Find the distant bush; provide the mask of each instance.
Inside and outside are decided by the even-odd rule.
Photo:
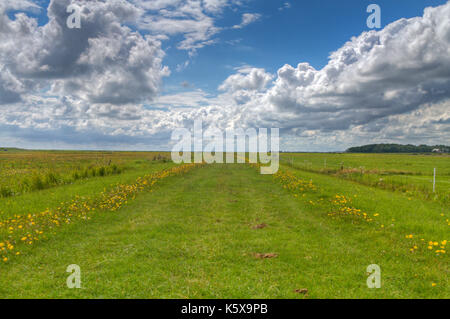
[[[431,146],[425,145],[421,145],[417,146],[413,145],[388,144],[387,144],[372,144],[358,147],[354,147],[350,148],[345,152],[350,153],[434,153],[432,152],[441,153],[450,153],[450,146],[440,145]]]
[[[13,196],[14,194],[12,190],[5,186],[1,186],[0,189],[0,197],[3,197],[4,198]]]

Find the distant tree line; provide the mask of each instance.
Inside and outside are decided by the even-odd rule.
[[[362,146],[349,148],[346,152],[351,153],[450,153],[450,146],[440,145],[431,146],[425,145],[419,145],[419,146],[408,144],[410,145],[390,144],[373,144]]]

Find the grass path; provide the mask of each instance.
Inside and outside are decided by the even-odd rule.
[[[448,259],[440,259],[424,255],[413,255],[406,252],[407,245],[397,240],[404,230],[386,232],[368,225],[330,219],[325,211],[305,204],[292,196],[269,176],[260,176],[256,170],[244,165],[213,165],[162,181],[154,192],[141,194],[127,206],[114,213],[100,213],[90,221],[67,226],[49,240],[34,248],[24,255],[0,267],[0,297],[89,298],[285,298],[388,297],[449,297],[448,274]],[[393,198],[394,194],[339,180],[336,186],[332,177],[308,174],[324,185],[324,192],[316,196],[331,196],[336,189],[359,192],[361,197]],[[366,267],[374,262],[382,267],[383,289],[370,290],[366,285]],[[79,264],[82,272],[82,289],[67,289],[65,268],[71,264]],[[254,254],[277,254],[276,258],[259,259]],[[308,295],[298,294],[294,290],[308,288]],[[260,230],[253,227],[264,223],[268,226]],[[432,282],[438,283],[436,287],[431,287]]]

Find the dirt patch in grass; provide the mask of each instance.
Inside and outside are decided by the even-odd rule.
[[[298,289],[294,290],[295,293],[302,294],[306,294],[304,295],[308,294],[308,289],[304,288],[302,289]]]
[[[266,259],[277,258],[278,256],[278,254],[274,253],[266,253],[262,254],[260,253],[256,253],[255,256],[255,258],[260,259]]]
[[[268,225],[264,223],[260,224],[252,226],[252,229],[263,229],[267,227]]]

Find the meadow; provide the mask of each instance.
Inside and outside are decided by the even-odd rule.
[[[47,152],[12,150],[0,152],[0,197],[9,197],[29,192],[72,183],[77,180],[91,177],[113,175],[120,174],[129,167],[149,160],[154,161],[160,160],[169,161],[168,154],[156,153],[146,156],[138,153],[90,152]]]
[[[260,175],[257,164],[173,164],[168,153],[133,152],[50,152],[14,150],[0,153],[0,188],[8,190],[0,198],[0,298],[396,298],[450,298],[448,248],[450,220],[449,190],[450,176],[450,157],[445,155],[325,154],[282,154],[280,171],[274,176]],[[382,288],[373,290],[367,287],[367,266],[377,264],[381,267]],[[81,267],[81,289],[68,289],[66,267],[73,264]],[[430,180],[435,166],[438,173],[435,194]],[[36,175],[43,186],[35,187]]]
[[[445,204],[450,205],[450,155],[412,154],[408,155],[398,154],[335,154],[291,154],[285,153],[282,158],[283,164],[301,170],[319,173],[357,182],[366,185],[403,193],[410,197],[417,196],[429,200],[438,200]],[[436,179],[435,192],[433,192],[433,181],[434,169],[436,169]]]

